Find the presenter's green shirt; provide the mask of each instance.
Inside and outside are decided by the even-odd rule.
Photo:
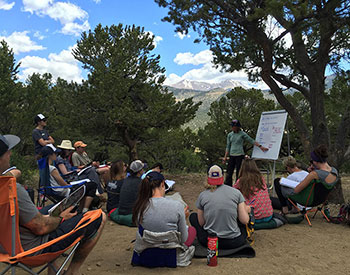
[[[244,155],[243,145],[245,140],[246,141],[254,145],[255,140],[251,138],[248,134],[241,130],[237,133],[236,133],[232,131],[227,135],[227,139],[226,152],[228,152],[230,157],[231,156],[235,156]]]

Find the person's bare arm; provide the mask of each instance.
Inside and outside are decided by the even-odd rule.
[[[245,202],[242,202],[238,204],[238,217],[239,221],[243,224],[247,224],[249,221],[249,217],[248,213],[250,212],[250,207],[245,204]]]
[[[52,136],[49,136],[48,141],[51,143],[49,144],[54,144],[55,142]]]
[[[198,221],[201,227],[202,226],[205,224],[204,214],[203,210],[198,209],[197,211]]]
[[[314,171],[312,171],[305,177],[303,181],[302,181],[294,188],[294,192],[297,193],[301,192],[303,190],[309,185],[312,180],[317,179],[318,179],[317,173]]]
[[[53,170],[51,173],[52,175],[55,179],[59,185],[64,186],[68,185],[64,180],[59,174],[57,170],[58,169]]]
[[[59,217],[54,217],[46,215],[41,215],[43,214],[39,213],[30,221],[23,226],[27,228],[36,235],[44,235],[49,233],[53,231],[58,227],[62,220],[67,220],[71,218],[77,214],[76,212],[72,213],[71,212],[73,208],[73,206],[72,206],[61,213]]]
[[[255,140],[254,145],[258,147],[264,152],[268,151],[269,149],[263,146],[257,142]]]
[[[60,171],[63,175],[65,175],[69,173],[67,169],[66,170],[66,166],[62,163],[58,165],[58,167]]]

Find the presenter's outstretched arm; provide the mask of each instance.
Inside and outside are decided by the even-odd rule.
[[[258,147],[264,152],[268,151],[269,149],[265,147],[264,147],[260,144],[258,142],[254,142],[254,145]]]

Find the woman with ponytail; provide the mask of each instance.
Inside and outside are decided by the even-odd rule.
[[[165,178],[161,173],[153,171],[147,174],[147,176],[142,180],[138,195],[133,211],[133,223],[146,230],[153,232],[161,232],[176,231],[181,233],[181,243],[187,246],[191,245],[196,236],[195,228],[186,226],[186,218],[189,214],[187,206],[186,208],[178,201],[171,199],[165,198]]]

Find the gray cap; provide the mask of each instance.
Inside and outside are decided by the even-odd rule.
[[[9,150],[10,150],[16,145],[20,142],[20,138],[18,136],[12,135],[0,135],[0,156],[1,156]]]
[[[141,160],[136,160],[131,163],[129,168],[135,173],[139,172],[140,170],[144,168],[145,165],[144,164]]]

